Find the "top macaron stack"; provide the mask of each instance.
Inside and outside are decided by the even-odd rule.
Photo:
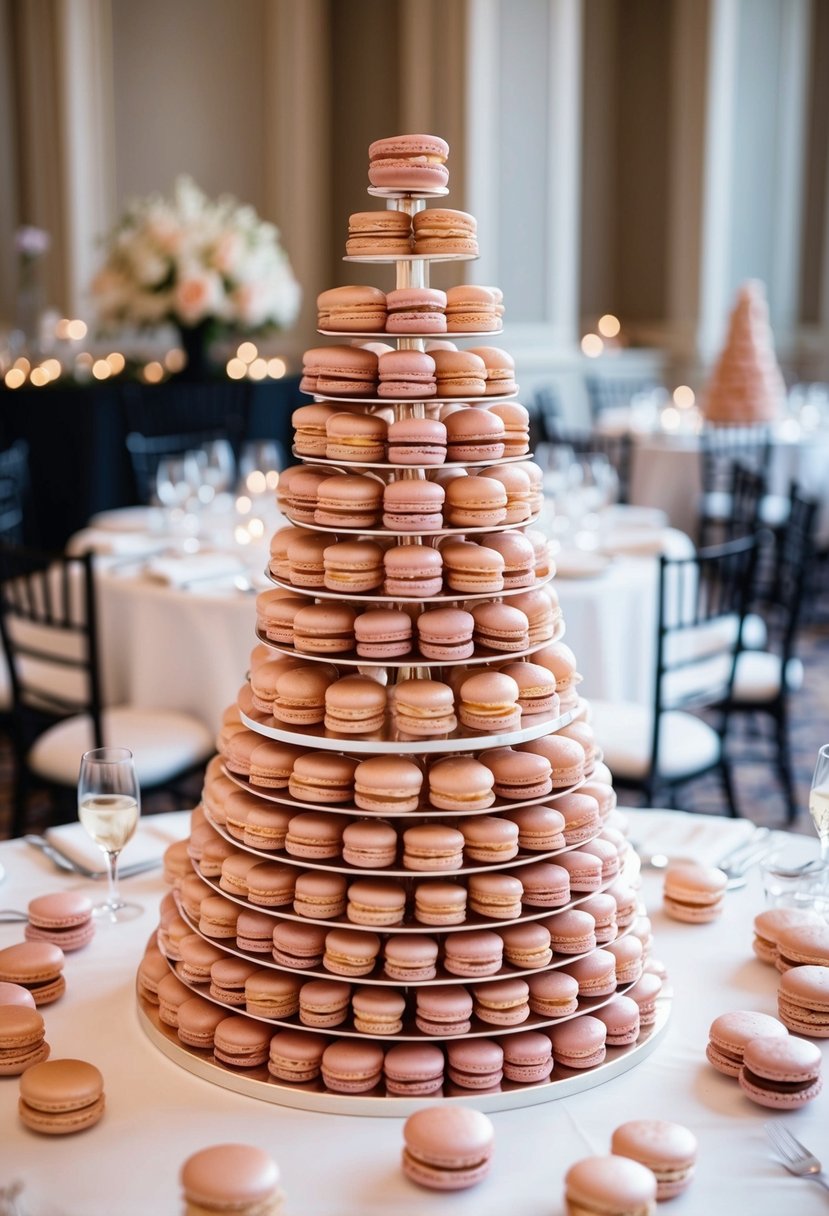
[[[636,896],[621,876],[629,849],[615,812],[615,796],[588,723],[570,721],[585,716],[576,657],[560,639],[564,625],[551,580],[555,572],[545,537],[534,526],[541,508],[541,469],[531,460],[528,411],[517,402],[514,360],[486,336],[464,350],[442,336],[492,335],[501,329],[502,295],[495,287],[430,288],[429,262],[477,256],[476,221],[466,212],[426,203],[446,194],[448,145],[436,136],[410,135],[375,141],[369,149],[369,192],[389,205],[350,215],[346,257],[396,266],[394,288],[336,287],[318,296],[319,331],[335,340],[305,352],[302,387],[314,400],[294,411],[296,464],[281,475],[277,500],[288,521],[271,539],[269,571],[275,587],[259,595],[249,677],[225,715],[186,849],[191,872],[168,867],[176,895],[163,909],[158,946],[176,974],[158,982],[161,1021],[176,1028],[183,1047],[210,1046],[225,1069],[268,1065],[270,1094],[312,1081],[327,1093],[430,1100],[444,1093],[554,1084],[560,1070],[593,1069],[613,1050],[630,1050],[657,1015],[620,996],[641,978],[649,943],[635,934]],[[185,1008],[191,989],[234,1014],[217,1026],[215,1009]],[[142,995],[153,1005],[151,969],[145,965]]]

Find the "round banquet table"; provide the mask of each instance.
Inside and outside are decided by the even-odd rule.
[[[192,559],[182,558],[182,579],[163,582],[153,576],[153,559],[139,559],[140,537],[129,533],[137,558],[131,563],[129,552],[98,553],[96,566],[100,653],[106,703],[182,711],[199,717],[211,730],[218,730],[223,710],[233,702],[246,676],[251,649],[255,644],[255,592],[270,585],[262,575],[267,559],[266,546],[244,554],[245,591],[235,588],[232,573],[216,578],[195,576],[189,586],[180,585],[193,567]],[[582,577],[557,576],[554,582],[566,623],[565,640],[577,656],[586,696],[603,700],[651,703],[656,631],[658,564],[655,554],[616,554],[598,574]],[[672,528],[664,531],[667,552],[684,555],[693,550],[689,539]],[[99,544],[104,533],[87,530],[76,535],[69,544],[72,551]],[[176,559],[165,557],[160,561],[168,573],[176,567]]]
[[[692,536],[697,533],[699,501],[702,492],[699,438],[693,433],[644,432],[634,430],[630,482],[630,503],[664,510],[672,525]],[[804,494],[816,497],[823,505],[819,530],[824,535],[829,521],[829,502],[826,485],[826,469],[829,462],[829,434],[824,432],[800,433],[799,429],[786,430],[786,422],[776,428],[773,439],[769,475],[769,494],[788,497],[790,483],[796,480]]]
[[[715,1072],[704,1060],[708,1028],[715,1015],[738,1008],[776,1013],[777,972],[752,957],[752,918],[764,905],[756,869],[744,889],[728,893],[723,919],[706,927],[672,923],[660,911],[661,876],[643,868],[641,895],[654,926],[654,955],[666,964],[674,995],[667,1029],[652,1053],[634,1069],[596,1088],[546,1104],[492,1114],[497,1140],[491,1176],[474,1189],[449,1196],[423,1191],[403,1178],[399,1166],[402,1120],[322,1114],[284,1108],[218,1088],[180,1068],[153,1046],[138,1023],[134,985],[137,964],[156,923],[155,911],[165,889],[159,871],[126,880],[124,888],[146,911],[135,921],[99,930],[90,946],[66,957],[67,992],[57,1003],[42,1008],[53,1058],[76,1057],[94,1062],[104,1074],[107,1106],[101,1123],[80,1135],[48,1139],[24,1129],[16,1115],[18,1080],[0,1078],[0,1190],[17,1180],[24,1186],[19,1202],[27,1215],[140,1216],[180,1212],[178,1171],[186,1156],[207,1145],[230,1141],[252,1143],[270,1151],[280,1164],[288,1210],[295,1216],[347,1216],[396,1213],[440,1216],[510,1212],[511,1216],[561,1216],[563,1176],[570,1164],[584,1155],[607,1152],[613,1127],[635,1116],[683,1121],[701,1142],[697,1174],[688,1192],[670,1203],[671,1214],[742,1212],[768,1216],[791,1210],[803,1216],[827,1212],[827,1195],[816,1184],[789,1176],[769,1151],[762,1126],[772,1113],[744,1098],[736,1082]],[[631,838],[652,850],[665,842],[716,858],[746,824],[663,811],[630,811]],[[19,839],[0,844],[4,908],[22,908],[31,896],[85,883],[55,871],[47,860]],[[124,859],[137,860],[187,833],[185,813],[143,819]],[[785,1116],[786,1127],[815,1151],[827,1153],[829,1089],[808,1106]],[[812,838],[786,837],[803,860],[817,852]],[[1,924],[0,945],[22,940],[20,924]],[[78,824],[57,829],[65,841],[77,840]],[[829,1042],[823,1043],[824,1069],[829,1063]]]

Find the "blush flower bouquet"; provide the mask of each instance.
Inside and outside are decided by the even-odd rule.
[[[206,327],[250,332],[268,328],[286,329],[296,318],[302,296],[276,227],[260,219],[253,208],[227,195],[211,201],[189,176],[182,176],[176,180],[171,197],[155,195],[131,201],[119,223],[106,239],[105,262],[91,284],[100,323],[106,328],[122,325],[148,326],[171,322],[184,331]]]

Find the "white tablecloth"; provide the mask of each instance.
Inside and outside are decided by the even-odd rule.
[[[701,486],[700,450],[698,436],[690,434],[633,432],[630,495],[630,503],[665,510],[673,526],[692,536],[696,536]],[[818,498],[824,505],[818,528],[824,533],[829,512],[826,472],[829,463],[829,435],[811,434],[793,438],[784,431],[776,434],[772,447],[769,482],[769,494],[788,496],[790,483],[796,480],[804,493]]]
[[[151,580],[142,562],[131,565],[122,554],[100,554],[96,563],[100,641],[105,700],[110,704],[129,703],[139,707],[180,710],[196,715],[212,730],[218,729],[223,710],[234,700],[247,672],[250,652],[255,643],[255,593],[233,589],[232,577],[216,583],[206,578],[187,589]],[[566,621],[566,641],[577,655],[585,695],[602,700],[632,700],[649,705],[652,698],[658,571],[655,555],[615,557],[597,577],[554,580]],[[670,553],[686,554],[692,547],[687,537],[668,528],[664,539]],[[248,570],[261,576],[267,559],[267,549],[261,547]],[[76,550],[98,535],[87,532],[74,537],[70,547]]]
[[[20,1179],[26,1216],[173,1216],[181,1210],[177,1178],[182,1160],[204,1146],[231,1141],[259,1144],[279,1160],[291,1216],[386,1216],[390,1214],[561,1216],[562,1180],[568,1165],[585,1154],[606,1152],[615,1125],[632,1117],[660,1117],[687,1123],[701,1141],[697,1178],[688,1192],[668,1205],[675,1216],[692,1213],[817,1216],[827,1211],[827,1196],[816,1184],[791,1178],[771,1156],[762,1128],[770,1112],[745,1100],[735,1082],[713,1071],[703,1057],[710,1023],[721,1012],[737,1009],[776,1010],[777,973],[753,959],[751,920],[763,904],[757,872],[744,890],[729,893],[723,921],[706,926],[684,926],[669,921],[660,911],[661,878],[645,871],[642,892],[653,923],[657,956],[666,962],[675,991],[670,1023],[655,1051],[636,1068],[598,1088],[545,1105],[494,1114],[496,1149],[491,1176],[473,1191],[445,1196],[422,1191],[403,1179],[399,1167],[402,1120],[357,1118],[293,1111],[225,1091],[189,1074],[157,1051],[138,1025],[133,979],[164,888],[158,873],[128,880],[127,890],[147,908],[138,920],[99,932],[89,947],[66,958],[67,994],[43,1011],[53,1058],[72,1056],[95,1062],[106,1078],[107,1111],[99,1125],[79,1136],[47,1139],[23,1129],[16,1115],[18,1083],[14,1078],[0,1078],[0,1187]],[[20,840],[0,844],[0,861],[8,872],[1,891],[4,907],[23,907],[30,897],[76,884]],[[829,1089],[808,1107],[784,1117],[788,1127],[810,1147],[827,1152]],[[164,840],[186,833],[185,816],[162,816],[143,821],[139,830]],[[656,844],[665,812],[631,812],[632,836]],[[730,822],[693,817],[693,828],[732,833]],[[0,945],[21,940],[21,925],[0,924]],[[790,843],[805,858],[816,853],[815,841],[793,836]],[[829,1044],[823,1044],[824,1066],[829,1065]]]

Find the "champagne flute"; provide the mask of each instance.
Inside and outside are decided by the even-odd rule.
[[[123,901],[118,892],[117,870],[120,853],[135,832],[140,812],[140,795],[132,751],[126,748],[106,747],[85,752],[81,761],[78,786],[79,818],[86,832],[106,856],[108,871],[108,899],[92,907],[94,915],[104,922],[115,923],[132,919],[141,914],[143,910],[140,905]]]
[[[820,842],[820,856],[823,863],[829,866],[829,744],[825,744],[819,750],[811,785],[809,800],[809,811],[815,826]]]

